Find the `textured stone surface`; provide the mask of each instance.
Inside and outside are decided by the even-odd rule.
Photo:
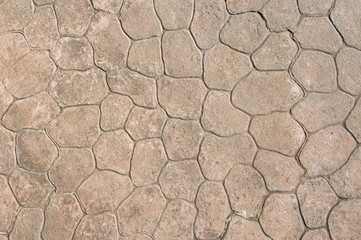
[[[8,174],[14,168],[16,163],[15,152],[15,136],[9,131],[1,126],[0,127],[0,173],[4,174]]]
[[[118,12],[120,9],[123,2],[123,0],[92,0],[93,5],[95,9],[106,11],[114,14],[118,13]]]
[[[337,54],[336,61],[337,65],[339,74],[338,79],[339,86],[344,90],[354,95],[357,95],[361,93],[361,52],[355,49],[351,48],[344,48]]]
[[[101,114],[100,125],[102,129],[106,131],[111,130],[120,129],[118,128],[123,128],[127,119],[133,104],[129,97],[117,94],[110,94],[103,100],[100,106]]]
[[[247,220],[243,218],[238,216],[234,216],[230,222],[228,227],[228,231],[227,232],[223,239],[225,240],[242,239],[267,240],[271,239],[264,234],[261,228],[257,222]]]
[[[14,31],[18,31],[23,29],[31,20],[33,15],[34,10],[34,6],[31,0],[6,0],[0,2],[0,32]]]
[[[327,13],[332,6],[334,0],[298,0],[298,5],[300,10],[303,14],[316,15],[320,15],[327,14]]]
[[[227,7],[230,12],[234,14],[251,11],[259,11],[262,7],[267,1],[268,0],[241,0],[243,1],[235,0],[226,0]]]
[[[0,82],[0,118],[1,118],[8,108],[13,101],[13,98],[9,92],[7,91],[2,82]],[[0,69],[1,67],[1,62],[0,64]],[[1,72],[0,75],[1,77]]]
[[[41,232],[44,220],[43,213],[40,209],[32,208],[25,208],[21,210],[17,216],[16,221],[9,237],[10,240],[25,239],[41,239]]]
[[[330,238],[328,232],[324,229],[318,229],[314,230],[309,230],[303,235],[302,240],[330,240]]]
[[[168,30],[174,30],[189,27],[193,14],[193,10],[194,0],[186,0],[182,1],[174,0],[154,0],[154,6],[158,16],[159,17],[164,28]]]
[[[17,210],[19,206],[9,186],[5,177],[1,175],[0,178],[0,188],[2,195],[1,193],[0,204],[0,216],[2,220],[1,222],[0,220],[0,231],[4,232],[8,230],[12,224],[15,218]]]

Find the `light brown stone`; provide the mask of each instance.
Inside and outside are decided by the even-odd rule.
[[[135,234],[131,236],[120,236],[119,240],[154,240],[154,238],[149,234],[143,234],[139,233],[141,234]]]
[[[128,176],[124,176],[110,171],[96,171],[87,179],[81,184],[77,191],[80,201],[83,206],[87,214],[93,214],[100,213],[106,211],[114,211],[123,200],[129,195],[133,188],[131,181]]]
[[[51,4],[56,1],[54,0],[35,0],[33,1],[37,4],[35,5],[44,5]]]
[[[227,7],[229,11],[233,14],[238,14],[244,12],[255,11],[259,11],[267,1],[268,0],[241,0],[243,1],[235,0],[226,0]]]
[[[93,5],[95,9],[106,11],[111,13],[116,14],[118,13],[123,3],[123,0],[92,0]]]
[[[12,223],[15,218],[17,210],[19,206],[7,182],[7,180],[4,176],[0,175],[0,190],[1,194],[0,203],[0,218],[2,219],[0,222],[0,231],[4,232],[8,231]]]
[[[15,138],[13,134],[11,132],[4,128],[0,125],[0,173],[4,174],[8,174],[14,168],[16,163],[15,154]]]
[[[41,232],[43,225],[44,220],[43,213],[40,209],[29,208],[25,208],[21,210],[17,216],[15,223],[9,237],[9,240],[28,239],[41,239]]]
[[[88,149],[66,148],[61,148],[58,158],[50,169],[48,173],[51,181],[56,186],[58,191],[65,191],[74,192],[79,185],[94,171],[95,167],[95,161],[91,151]]]
[[[356,145],[355,141],[349,133],[343,128],[339,126],[331,126],[317,132],[310,136],[301,153],[299,158],[301,163],[306,169],[308,175],[312,177],[320,175],[327,175],[331,173],[341,167],[347,160]]]
[[[184,28],[188,28],[190,24],[191,20],[193,16],[193,8],[194,0],[185,0],[181,1],[175,0],[154,0],[154,6],[158,16],[160,19],[164,28],[168,30],[174,30]]]
[[[351,48],[344,48],[337,54],[336,61],[338,69],[338,82],[340,87],[344,90],[354,95],[361,94],[361,52],[355,49]]]
[[[10,105],[13,101],[13,98],[11,94],[7,91],[2,82],[0,82],[0,119],[1,119],[3,115],[6,111]],[[0,69],[1,67],[1,62],[0,64]],[[1,77],[1,72],[0,75]]]
[[[250,131],[253,136],[259,147],[275,151],[291,156],[295,155],[298,150],[301,146],[305,138],[305,134],[301,126],[287,113],[276,113],[264,116],[259,116],[254,118],[251,123],[250,127]]]
[[[233,216],[229,224],[227,232],[224,237],[223,239],[226,240],[243,239],[264,240],[268,240],[271,238],[269,238],[263,233],[261,228],[257,222],[247,220],[243,218],[238,216]]]
[[[232,167],[239,163],[246,164],[252,164],[257,148],[252,138],[248,133],[243,133],[245,134],[236,135],[229,137],[218,137],[214,135],[207,135],[204,139],[202,143],[200,148],[200,152],[198,160],[203,173],[207,179],[214,180],[218,180],[222,181],[226,176]]]
[[[302,240],[330,240],[330,238],[328,232],[324,229],[318,229],[314,230],[309,230],[303,235]]]
[[[322,15],[327,14],[330,8],[332,7],[334,0],[298,0],[298,5],[301,13],[311,15]]]
[[[118,129],[123,128],[133,105],[131,100],[129,97],[116,94],[110,94],[103,100],[100,106],[101,113],[101,117],[100,124],[101,128],[106,131]]]
[[[43,131],[31,130],[24,130],[19,132],[17,136],[16,148],[17,160],[19,165],[27,170],[40,172],[47,171],[54,161],[57,156],[57,149],[53,142],[49,138]]]
[[[294,157],[287,157],[281,154],[274,152],[262,150],[257,153],[254,164],[255,168],[262,174],[265,180],[267,187],[270,191],[294,191],[298,184],[300,176],[304,174],[304,170],[300,167]]]
[[[0,2],[0,32],[17,31],[22,30],[31,20],[33,16],[34,8],[33,2],[30,0],[6,0]]]

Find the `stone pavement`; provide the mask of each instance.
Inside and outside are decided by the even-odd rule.
[[[77,0],[0,0],[0,240],[27,240],[33,239],[56,240],[80,239],[119,240],[209,240],[213,239],[236,240],[280,239],[295,240],[361,240],[361,0]]]

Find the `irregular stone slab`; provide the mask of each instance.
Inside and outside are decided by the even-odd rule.
[[[35,0],[33,1],[37,4],[35,5],[42,5],[51,4],[56,1],[54,0]]]
[[[130,174],[133,182],[136,186],[141,186],[153,184],[157,181],[158,177],[163,166],[167,160],[167,158],[161,139],[148,139],[137,142],[133,153],[131,170]]]
[[[287,113],[279,113],[277,112],[272,114],[264,116],[259,116],[254,118],[251,123],[250,127],[250,131],[253,136],[259,147],[267,149],[272,150],[291,156],[295,155],[298,150],[302,144],[305,138],[305,134],[301,126]]]
[[[201,51],[197,48],[191,35],[188,30],[181,30],[165,32],[162,39],[162,48],[163,58],[165,66],[165,71],[167,75],[175,77],[200,77],[202,74],[202,56]]]
[[[186,160],[182,161],[174,162],[169,162],[163,169],[160,175],[159,180],[160,187],[167,198],[173,198],[184,199],[191,202],[195,200],[197,190],[199,186],[203,181],[204,179],[201,172],[199,167],[197,161],[193,160]]]
[[[302,98],[303,94],[302,89],[291,79],[286,71],[280,71],[264,72],[254,71],[248,76],[239,82],[234,89],[232,95],[232,101],[236,107],[241,109],[251,114],[267,114],[276,111],[287,111],[298,101]]]
[[[99,137],[99,108],[92,106],[81,106],[77,107],[73,107],[65,108],[59,116],[50,123],[47,127],[47,132],[60,146],[65,147],[85,147],[93,145]]]
[[[128,70],[127,68],[121,68],[119,67],[111,71],[107,72],[107,79],[110,89],[114,92],[127,95],[137,104],[144,107],[149,107],[153,108],[157,105],[156,94],[156,84],[154,79],[146,77],[136,72]]]
[[[200,152],[198,159],[200,165],[203,173],[208,179],[213,180],[217,180],[221,181],[225,178],[229,171],[232,167],[239,163],[246,164],[252,164],[254,157],[256,153],[257,149],[256,145],[251,137],[248,133],[243,133],[243,134],[231,136],[232,137],[218,137],[214,135],[207,135],[204,139],[201,145]]]
[[[1,126],[0,127],[0,160],[1,158],[0,165],[0,173],[4,174],[8,174],[14,168],[16,163],[15,154],[15,138],[13,134],[9,131]]]
[[[299,158],[302,164],[307,170],[307,174],[312,177],[320,175],[327,175],[331,173],[340,167],[346,162],[352,151],[355,148],[356,144],[355,140],[352,137],[345,129],[339,126],[330,126],[317,132],[310,136],[301,153]]]
[[[198,46],[202,49],[207,49],[211,47],[218,42],[218,36],[221,29],[226,22],[228,15],[226,9],[225,1],[221,0],[196,0],[194,14],[190,28],[193,35]]]
[[[3,80],[4,85],[9,92],[13,95],[18,98],[23,98],[28,97],[37,93],[45,89],[49,82],[56,69],[55,65],[49,56],[48,52],[44,51],[33,51],[28,54],[22,58],[11,67],[5,76]]]
[[[119,11],[123,3],[123,0],[92,0],[93,5],[95,9],[101,10],[115,14],[117,14]]]
[[[42,238],[52,240],[61,239],[68,240],[72,239],[72,236],[77,225],[82,217],[83,213],[74,195],[69,193],[63,194],[54,194],[51,199],[50,203],[47,207],[45,211],[45,222],[42,233]]]
[[[260,223],[263,229],[271,238],[276,239],[298,239],[301,235],[304,230],[304,225],[300,213],[298,209],[298,203],[295,194],[288,194],[272,193],[267,199],[264,205],[262,213],[260,217]]]
[[[131,236],[120,236],[119,240],[154,240],[154,236],[153,238],[150,234],[135,234]]]
[[[57,26],[57,21],[54,10],[51,6],[40,7],[36,8],[35,13],[31,21],[24,29],[24,33],[29,43],[33,47],[38,48],[53,49],[56,43],[59,38],[59,34]]]
[[[97,163],[97,167],[101,169],[110,169],[118,172],[122,174],[128,174],[130,166],[130,161],[132,156],[134,143],[130,138],[125,131],[121,130],[116,131],[103,133],[93,148]]]
[[[267,187],[270,191],[294,191],[298,184],[300,176],[304,174],[304,170],[300,167],[294,157],[287,157],[281,154],[269,151],[264,150],[260,150],[257,154],[254,164],[255,168],[262,174],[265,180]]]
[[[109,213],[103,213],[99,215],[86,215],[80,222],[75,231],[73,239],[76,240],[91,238],[109,240],[118,239],[119,235],[117,230],[116,219],[114,215]]]
[[[39,172],[47,171],[54,161],[57,156],[58,151],[55,145],[43,131],[32,130],[24,130],[18,133],[17,137],[16,146],[16,151],[18,164],[22,167],[30,171],[34,171]]]
[[[13,98],[11,94],[7,91],[2,82],[0,82],[0,118],[1,118],[8,108],[13,101]],[[1,78],[1,74],[0,72],[0,76]],[[1,62],[0,64],[1,65]],[[1,66],[0,67],[1,69]]]
[[[223,239],[226,240],[243,239],[264,240],[270,240],[263,232],[261,228],[257,222],[247,220],[235,215],[232,219],[229,224],[228,229]]]
[[[265,70],[287,70],[292,61],[296,55],[298,49],[297,45],[291,38],[290,34],[287,31],[282,33],[272,33],[260,48],[253,53],[252,58],[255,65],[258,69]]]
[[[227,219],[231,211],[227,197],[226,193],[222,184],[217,182],[205,181],[200,187],[197,196],[196,201],[196,205],[198,212],[194,226],[195,230],[195,234],[198,239],[215,239],[221,235],[222,235],[224,230]]]
[[[301,13],[311,15],[322,15],[327,14],[330,8],[331,8],[334,1],[335,0],[299,0],[298,3],[299,9]]]
[[[166,114],[161,108],[151,109],[142,108],[138,107],[134,107],[131,112],[126,123],[125,127],[127,131],[133,139],[138,140],[148,138],[160,137],[167,118]]]
[[[107,71],[112,69],[118,65],[124,65],[126,61],[126,57],[130,46],[130,41],[123,31],[119,22],[116,16],[102,12],[97,12],[93,18],[86,36],[94,49],[94,58],[96,65]]]
[[[7,180],[5,176],[0,175],[0,190],[1,194],[0,203],[0,218],[2,219],[0,222],[0,231],[4,232],[8,231],[12,223],[15,218],[17,209],[18,209],[19,205],[16,200],[7,182]]]
[[[175,30],[183,28],[188,28],[190,24],[191,20],[193,16],[193,7],[194,1],[192,0],[176,1],[178,0],[155,0],[154,5],[157,15],[160,19],[164,28],[168,30]]]
[[[334,173],[330,176],[330,182],[332,187],[336,192],[339,195],[346,198],[357,197],[361,197],[361,180],[360,176],[361,164],[360,165],[361,159],[361,149],[359,146],[352,154],[349,159],[347,163],[339,170]]]
[[[136,39],[144,39],[149,38],[155,36],[160,36],[162,33],[162,27],[160,21],[157,16],[155,12],[152,0],[124,0],[123,5],[120,12],[120,19],[122,26],[124,30],[131,38]]]
[[[249,124],[250,118],[248,115],[243,112],[238,110],[231,105],[229,93],[218,91],[210,91],[207,96],[203,106],[203,113],[201,117],[201,121],[202,125],[205,130],[210,131],[222,136],[227,136],[239,133],[245,132],[247,129]]]
[[[150,76],[157,76],[163,74],[164,70],[163,63],[161,56],[161,43],[159,38],[153,38],[149,39],[143,40],[133,42],[132,46],[129,50],[128,61],[128,67],[132,70],[137,71],[145,75]]]
[[[106,76],[104,72],[97,68],[92,68],[85,71],[81,71],[71,70],[67,71],[59,70],[55,76],[50,83],[49,88],[49,92],[52,97],[58,102],[60,106],[67,106],[89,104],[98,104],[106,96],[108,91],[106,81]]]
[[[9,108],[7,112],[3,117],[2,122],[4,126],[12,130],[17,131],[26,128],[39,129],[43,129],[47,123],[59,115],[60,109],[53,99],[45,92],[41,92],[31,97],[15,101]]]
[[[23,170],[19,169],[15,169],[11,174],[9,178],[9,183],[16,197],[20,204],[29,207],[40,207],[44,205],[48,198],[51,192],[55,190],[53,186],[49,181],[45,174],[27,172]]]
[[[236,51],[222,44],[216,44],[213,48],[209,50],[205,53],[204,64],[204,80],[209,88],[224,90],[232,90],[238,81],[244,77],[251,72],[252,66],[249,57],[246,55]]]
[[[202,80],[200,79],[193,79],[189,78],[183,79],[176,79],[165,76],[158,80],[158,97],[159,103],[165,110],[170,116],[185,119],[197,119],[201,116],[202,106],[207,90]]]
[[[164,143],[167,154],[170,159],[175,160],[187,159],[196,157],[198,153],[200,144],[203,136],[203,131],[201,127],[198,122],[194,121],[181,120],[177,119],[169,119],[166,124],[163,131],[162,139]]]
[[[21,31],[31,20],[33,16],[34,8],[33,2],[30,0],[8,0],[0,3],[0,32]]]
[[[342,35],[346,43],[355,47],[361,50],[361,41],[359,37],[359,34],[361,30],[361,2],[349,0],[343,1],[336,1],[335,6],[331,14],[331,18],[338,30]]]
[[[338,240],[345,239],[357,239],[361,234],[361,228],[359,222],[360,217],[361,219],[361,213],[359,210],[361,207],[361,199],[353,199],[346,201],[341,201],[340,204],[335,207],[330,214],[328,221],[328,224],[332,239]]]
[[[113,211],[117,208],[122,201],[129,195],[133,188],[131,181],[128,176],[124,176],[110,171],[98,171],[93,174],[81,184],[77,191],[80,201],[83,206],[85,210],[88,214],[94,214],[103,212],[108,210]]]
[[[243,1],[235,0],[226,0],[227,7],[229,11],[233,14],[237,14],[245,12],[254,11],[259,11],[262,7],[267,1],[268,0],[241,0]]]
[[[123,128],[133,105],[131,100],[129,97],[116,94],[110,94],[103,100],[100,106],[101,113],[101,117],[100,124],[101,128],[106,131],[118,129]]]
[[[337,54],[336,61],[338,69],[338,82],[340,87],[344,90],[354,95],[361,94],[361,52],[355,49],[351,48],[344,48]]]
[[[330,238],[328,232],[324,229],[318,229],[314,230],[309,230],[303,235],[302,240],[330,240]]]
[[[268,34],[268,30],[264,21],[259,14],[250,12],[238,15],[232,15],[229,20],[225,26],[221,31],[220,36],[221,41],[226,44],[233,48],[242,52],[248,53],[252,52],[260,46],[266,38]]]
[[[296,60],[291,70],[295,78],[304,86],[307,91],[331,92],[337,89],[337,75],[336,66],[333,58],[331,55],[318,51],[311,51],[307,50],[302,52]]]
[[[39,209],[28,208],[24,208],[18,214],[14,225],[9,237],[10,240],[25,239],[41,239],[41,232],[44,220],[43,214],[41,210]]]
[[[160,188],[156,185],[152,185],[135,189],[132,193],[119,207],[117,211],[119,231],[121,235],[131,235],[137,233],[152,233],[157,225],[157,224],[161,218],[163,210],[166,205],[166,200],[162,194]],[[138,238],[141,239],[148,240],[148,238]]]
[[[56,14],[58,21],[58,28],[61,35],[70,36],[80,36],[85,34],[88,28],[91,18],[93,14],[93,9],[91,4],[89,0],[57,0],[54,6]]]
[[[338,51],[342,45],[342,40],[338,33],[330,21],[327,17],[305,17],[300,23],[297,30],[294,35],[295,37],[300,43],[303,48],[310,49],[314,49],[323,51],[331,53],[334,53]]]
[[[95,161],[92,152],[88,149],[66,148],[61,148],[58,159],[55,161],[54,165],[50,168],[49,172],[49,177],[52,182],[57,188],[57,190],[64,191],[74,192],[79,185],[94,171],[95,167]]]

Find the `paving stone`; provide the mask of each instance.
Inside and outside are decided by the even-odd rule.
[[[225,190],[221,183],[208,181],[202,184],[199,189],[196,200],[196,205],[198,212],[195,223],[195,234],[197,238],[202,240],[209,239],[215,239],[223,234],[227,219],[231,212],[229,204]]]
[[[68,240],[72,239],[73,233],[83,214],[83,213],[74,195],[69,193],[63,194],[54,194],[50,202],[45,211],[45,223],[43,228],[42,235],[43,239],[47,239],[51,240],[60,239]]]
[[[103,100],[100,106],[101,113],[101,117],[100,124],[102,129],[106,131],[118,129],[123,128],[133,105],[131,100],[129,97],[116,94],[110,94]]]
[[[291,70],[295,78],[304,86],[307,91],[327,92],[331,92],[337,89],[337,73],[336,66],[334,60],[332,56],[322,52],[316,51],[311,51],[307,50],[302,52],[296,60]]]
[[[221,0],[195,0],[194,10],[194,14],[190,28],[190,29],[197,44],[201,49],[206,49],[210,48],[217,43],[218,39],[219,32],[226,22],[228,15],[226,10],[226,6],[225,1]]]
[[[298,103],[292,110],[292,114],[295,118],[297,120],[303,124],[308,131],[313,132],[328,125],[334,124],[343,121],[347,116],[350,111],[354,105],[354,99],[349,95],[341,91],[335,91],[335,92],[326,94],[324,93],[309,93],[304,100]]]
[[[43,131],[33,130],[24,130],[18,133],[17,137],[16,146],[16,151],[18,164],[22,167],[30,171],[34,171],[39,172],[47,171],[54,161],[57,156],[57,149],[53,142],[49,138]]]
[[[225,90],[232,90],[238,81],[244,77],[251,72],[252,66],[250,60],[248,56],[242,53],[236,51],[222,44],[218,43],[213,48],[209,50],[205,53],[204,64],[204,80],[209,88]]]
[[[119,11],[123,3],[123,0],[92,0],[93,5],[95,9],[101,10],[115,14],[117,14]]]
[[[157,181],[158,177],[163,166],[167,160],[167,158],[161,139],[148,139],[137,142],[134,151],[132,159],[131,171],[130,173],[133,183],[137,186],[141,186],[153,184]]]
[[[361,30],[361,2],[357,1],[347,0],[342,1],[336,1],[335,6],[331,14],[331,18],[338,30],[342,35],[346,43],[355,47],[361,50],[361,41],[359,37],[358,37]]]
[[[169,119],[166,124],[163,131],[162,137],[168,157],[172,160],[179,160],[193,158],[197,156],[199,149],[200,144],[203,136],[203,131],[199,123],[195,121],[184,120],[174,119]]]
[[[291,79],[286,71],[279,71],[265,72],[253,71],[251,74],[237,84],[232,93],[232,101],[236,107],[241,109],[251,114],[267,114],[276,111],[287,111],[298,101],[302,98],[303,94],[301,88]]]
[[[128,174],[130,167],[130,163],[133,151],[134,144],[126,132],[122,130],[118,130],[116,131],[103,133],[93,148],[97,163],[97,167],[101,169],[110,169],[118,172],[122,174]]]
[[[41,92],[31,97],[15,101],[9,108],[7,112],[3,117],[2,122],[4,126],[12,130],[18,131],[25,128],[43,129],[46,124],[59,115],[60,109],[53,99],[45,92]]]
[[[4,174],[8,174],[14,168],[16,163],[15,154],[15,137],[11,132],[4,128],[0,125],[0,160],[1,158],[0,165],[0,173]]]
[[[292,157],[287,157],[281,154],[274,152],[264,150],[260,150],[257,154],[254,164],[255,168],[262,174],[265,180],[267,187],[270,191],[293,191],[297,186],[299,182],[299,178],[304,174],[304,170],[299,166],[296,160]]]
[[[34,8],[33,2],[30,0],[8,0],[3,2],[1,0],[0,9],[0,32],[19,31],[23,29],[31,20],[33,16]]]
[[[276,113],[278,112],[268,115],[255,117],[252,121],[250,127],[250,131],[253,136],[259,147],[279,152],[283,154],[291,156],[295,155],[298,150],[301,146],[305,138],[305,134],[301,126],[287,113]]]
[[[300,209],[304,219],[307,226],[311,228],[315,228],[323,226],[326,224],[326,220],[328,213],[331,209],[338,201],[337,197],[325,179],[318,177],[320,178],[309,179],[311,180],[304,179],[298,187],[297,192],[298,200],[299,198]]]
[[[338,82],[340,87],[344,90],[354,95],[358,95],[361,94],[361,52],[355,49],[351,48],[344,48],[337,54],[336,60],[338,71]]]
[[[198,188],[204,179],[201,172],[196,160],[183,160],[185,161],[172,162],[168,162],[161,172],[159,179],[159,183],[162,190],[166,197],[174,199],[176,198],[180,199],[184,199],[188,201],[193,202],[195,199]]]
[[[158,222],[161,218],[163,210],[166,205],[166,200],[162,194],[160,188],[155,185],[136,188],[129,197],[121,204],[117,210],[118,221],[118,225],[119,231],[121,235],[130,235],[138,233],[152,233],[156,227]],[[135,239],[142,239],[146,240],[147,238],[144,237],[140,238]]]
[[[165,32],[162,39],[162,48],[163,58],[165,66],[165,71],[167,75],[175,77],[200,77],[202,73],[202,56],[201,52],[197,47],[189,31],[183,29],[181,30]]]
[[[118,239],[119,235],[117,231],[116,219],[114,215],[109,213],[104,213],[97,215],[86,215],[80,222],[75,231],[73,239],[75,240],[86,239],[92,239],[90,238],[109,240]]]
[[[228,230],[223,239],[226,240],[243,239],[264,240],[268,240],[271,238],[269,238],[263,233],[261,228],[257,222],[247,220],[243,218],[238,216],[234,216],[230,222],[228,228]]]
[[[301,235],[304,229],[304,225],[299,211],[296,196],[293,194],[287,194],[273,193],[267,198],[263,208],[262,214],[260,217],[260,223],[265,233],[269,235],[272,239],[298,239]]]
[[[0,82],[0,120],[1,118],[8,108],[13,101],[13,98],[11,94],[7,91],[2,82]],[[0,76],[1,78],[1,74],[0,72]]]
[[[324,229],[318,229],[314,230],[309,230],[303,235],[302,240],[330,240],[330,238],[328,232]]]
[[[34,0],[35,4],[38,5],[44,5],[51,4],[56,1],[54,0]]]
[[[338,240],[345,239],[357,239],[361,234],[361,228],[359,222],[360,217],[361,219],[361,211],[359,211],[361,207],[361,199],[352,199],[354,200],[342,201],[331,211],[328,221],[328,224],[332,239]]]
[[[124,176],[110,171],[98,171],[93,174],[81,184],[77,191],[80,201],[83,206],[85,210],[88,214],[94,214],[103,212],[108,210],[113,211],[117,208],[122,201],[129,195],[133,188],[131,181],[128,176]]]
[[[5,235],[0,235],[0,239],[3,240],[8,240],[7,236]]]
[[[347,163],[339,170],[334,173],[330,176],[330,184],[337,194],[341,196],[346,198],[357,197],[361,197],[361,181],[360,177],[361,163],[360,165],[361,157],[361,147],[358,147],[352,154],[349,159]]]
[[[233,14],[238,14],[244,12],[255,11],[259,11],[262,7],[267,1],[268,0],[241,0],[243,1],[235,0],[226,0],[227,7],[229,11]]]
[[[35,51],[29,53],[14,64],[9,70],[5,76],[3,80],[4,85],[9,92],[13,95],[18,98],[23,98],[28,97],[37,93],[45,89],[49,82],[56,69],[55,65],[49,56],[48,52],[44,51]]]
[[[264,41],[268,35],[268,31],[266,25],[264,21],[259,14],[251,12],[238,15],[232,15],[229,19],[227,23],[221,31],[220,35],[220,39],[222,42],[239,51],[247,53],[250,53],[257,49]]]
[[[317,132],[310,136],[303,149],[301,153],[299,158],[302,164],[306,169],[308,175],[312,177],[320,175],[327,175],[331,173],[341,167],[347,160],[356,145],[355,141],[349,133],[343,128],[339,126],[330,126]]]
[[[43,6],[45,7],[40,7],[35,10],[35,13],[31,21],[24,29],[24,33],[28,41],[31,46],[40,48],[51,49],[55,46],[56,43],[59,38],[59,34],[57,26],[57,21],[54,10],[51,6]]]
[[[72,36],[80,36],[85,34],[88,28],[91,19],[93,14],[93,9],[91,4],[89,0],[57,0],[54,6],[56,14],[58,21],[58,28],[61,35]]]
[[[56,186],[58,191],[65,191],[74,192],[79,185],[94,171],[95,167],[95,161],[91,151],[88,149],[66,148],[61,148],[58,158],[50,169],[48,173],[51,181]]]
[[[86,36],[94,49],[94,58],[96,65],[108,71],[112,69],[118,65],[124,65],[126,61],[126,57],[130,46],[130,40],[123,31],[119,22],[116,16],[102,12],[97,12],[94,16]]]
[[[297,45],[291,38],[290,34],[287,31],[282,33],[272,33],[260,48],[253,53],[252,58],[255,65],[258,69],[265,70],[287,70],[292,61],[296,55],[298,49]]]
[[[151,240],[155,239],[150,235],[148,234],[135,234],[131,236],[122,236],[118,239],[121,240]]]
[[[15,169],[11,174],[9,178],[9,183],[11,187],[13,192],[20,204],[30,207],[41,207],[47,200],[51,192],[55,190],[53,186],[49,181],[45,174],[27,172],[23,170],[19,169]]]
[[[301,13],[311,15],[322,15],[327,14],[331,7],[332,7],[334,0],[299,0],[298,3],[299,9]]]
[[[202,143],[200,148],[200,152],[198,160],[203,173],[208,179],[213,180],[218,180],[222,181],[226,176],[232,167],[239,163],[246,164],[252,164],[257,148],[251,136],[247,133],[236,135],[229,137],[218,137],[214,135],[207,135]]]
[[[43,213],[40,209],[30,208],[25,208],[21,210],[17,216],[13,229],[10,234],[9,238],[10,240],[25,239],[41,239],[41,232],[43,225],[44,220]]]
[[[230,98],[229,94],[224,92],[218,91],[210,91],[207,96],[203,106],[203,113],[201,118],[201,122],[204,129],[215,133],[222,136],[227,136],[239,133],[245,132],[247,129],[249,124],[250,118],[247,114],[235,108],[231,105]]]
[[[142,108],[138,107],[134,107],[131,112],[126,123],[125,127],[127,131],[132,137],[133,139],[137,140],[149,138],[160,137],[162,133],[162,130],[165,124],[167,117],[165,113],[161,108],[151,109]]]
[[[193,239],[193,223],[195,219],[197,212],[196,208],[191,204],[183,200],[174,200],[169,203],[165,209],[162,217],[154,233],[155,238],[159,240],[166,240],[171,239],[178,240],[189,239]]]
[[[300,23],[294,35],[296,39],[300,42],[301,46],[306,49],[314,49],[330,53],[334,53],[338,51],[342,45],[342,40],[340,36],[330,21],[327,17],[305,17]]]
[[[110,89],[114,92],[127,95],[134,101],[134,103],[144,107],[149,107],[153,108],[157,105],[156,94],[156,84],[154,79],[144,76],[136,72],[123,68],[118,67],[107,73],[107,79]]]
[[[192,19],[193,15],[193,9],[194,1],[192,0],[176,1],[178,0],[154,0],[154,6],[158,16],[164,28],[168,30],[175,30],[183,28],[188,28]]]
[[[1,194],[0,203],[0,217],[3,221],[0,221],[0,231],[4,232],[9,230],[11,229],[9,229],[12,224],[12,223],[15,218],[17,210],[19,206],[7,182],[7,180],[4,176],[0,175],[0,190]]]
[[[156,15],[152,0],[124,0],[123,5],[120,12],[120,19],[122,26],[124,30],[131,38],[136,39],[144,39],[149,38],[155,36],[160,36],[162,33],[162,27],[160,21]]]
[[[128,61],[128,67],[133,70],[141,73],[148,76],[157,76],[163,74],[164,70],[163,63],[161,56],[161,43],[159,38],[152,38],[150,39],[142,40],[133,42],[132,46],[129,50]]]
[[[85,147],[93,145],[99,137],[99,108],[92,106],[80,106],[78,107],[73,107],[65,108],[59,116],[51,122],[47,127],[47,133],[62,147]]]

